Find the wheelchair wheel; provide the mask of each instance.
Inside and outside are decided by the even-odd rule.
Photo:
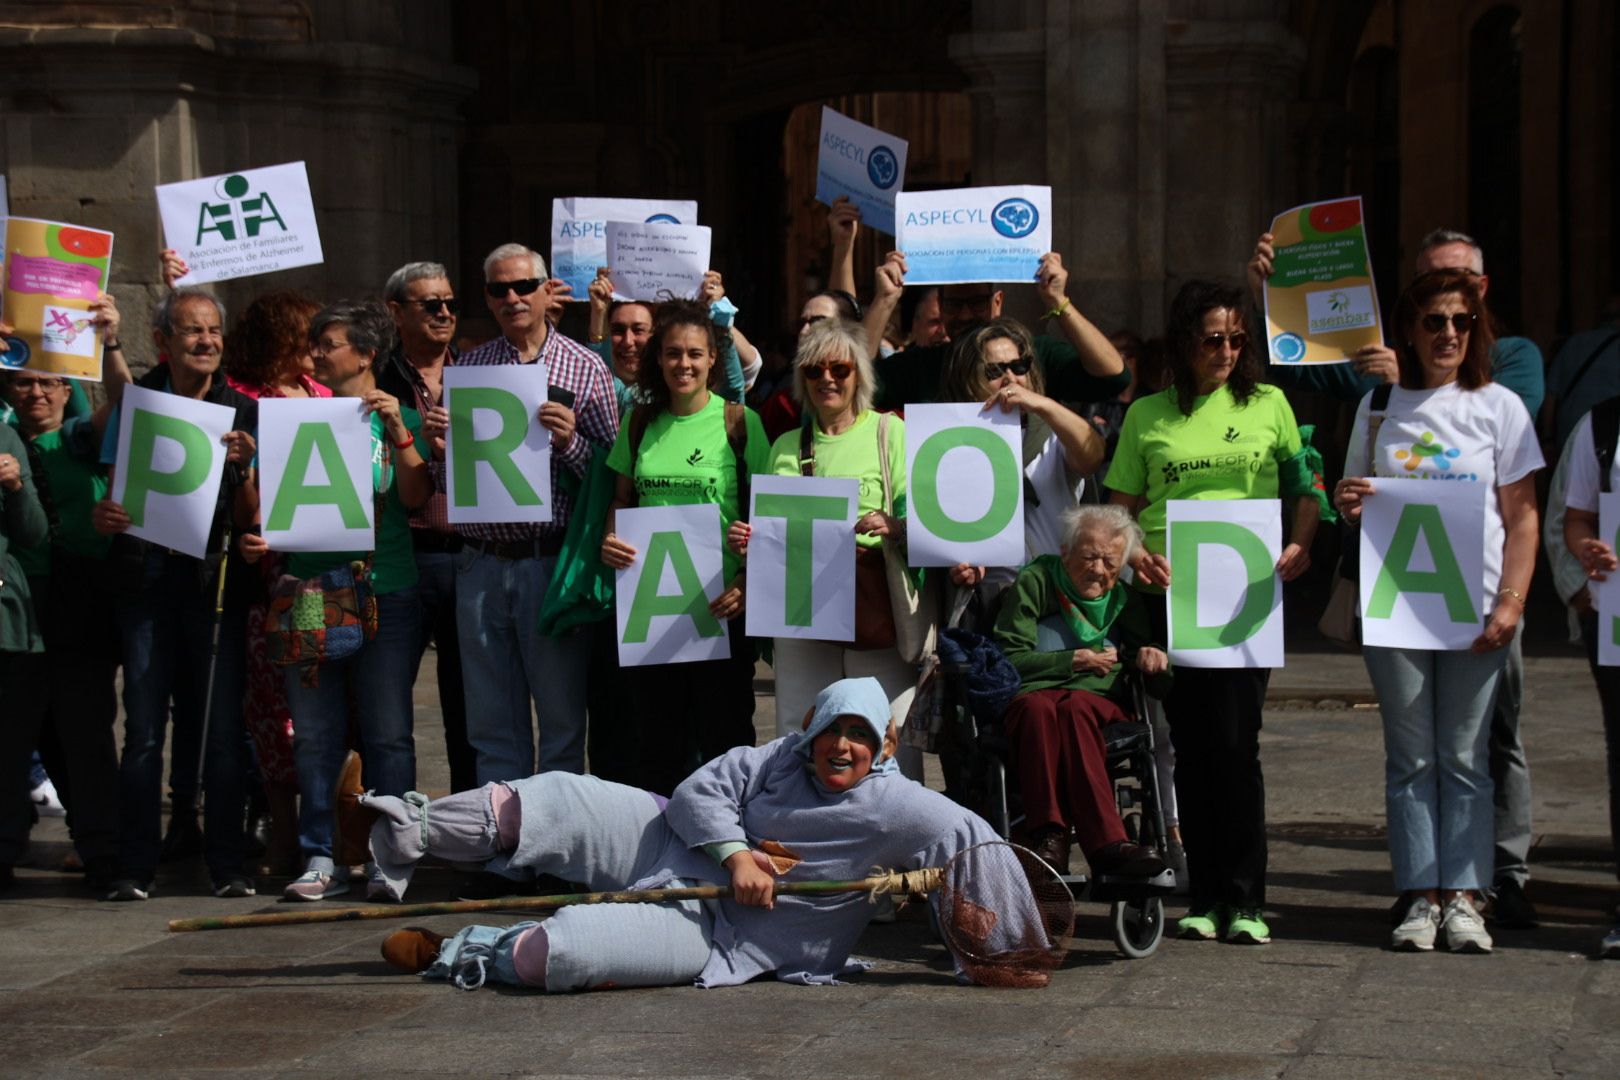
[[[1156,895],[1140,903],[1117,901],[1112,905],[1110,920],[1115,944],[1121,953],[1129,959],[1144,959],[1155,952],[1164,935],[1165,925],[1162,899]]]

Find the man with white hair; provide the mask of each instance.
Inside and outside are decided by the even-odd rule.
[[[554,291],[541,256],[523,245],[509,242],[494,249],[484,261],[486,301],[503,335],[459,357],[457,367],[544,363],[552,393],[537,415],[551,435],[552,521],[542,524],[482,524],[457,526],[465,544],[457,567],[456,600],[467,707],[468,736],[477,754],[476,777],[478,785],[508,781],[547,771],[583,772],[586,722],[585,683],[589,642],[577,632],[549,637],[538,631],[538,614],[559,554],[574,502],[560,481],[564,469],[583,477],[595,445],[610,447],[616,435],[619,417],[610,376],[598,357],[551,328],[544,316]],[[442,407],[434,409],[424,429],[441,436],[449,419]],[[538,763],[531,700],[539,728]]]

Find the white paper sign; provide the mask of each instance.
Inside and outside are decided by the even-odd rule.
[[[126,387],[120,408],[114,478],[110,494],[113,501],[123,506],[131,518],[130,535],[200,558],[207,554],[208,536],[217,504],[227,451],[220,439],[234,427],[235,409],[136,386]]]
[[[718,506],[712,503],[686,506],[621,509],[616,513],[615,532],[638,553],[633,565],[616,573],[616,614],[620,665],[627,666],[723,659],[731,655],[726,623],[713,617],[707,605],[722,593],[722,533]]]
[[[446,442],[447,515],[450,523],[535,523],[552,521],[551,476],[551,433],[538,422],[537,411],[547,398],[549,376],[543,363],[470,367],[448,366],[444,371],[445,405],[451,420]]]
[[[695,201],[628,198],[573,197],[554,199],[551,239],[551,273],[572,287],[572,300],[587,301],[587,288],[599,268],[609,265],[606,226],[609,221],[660,222],[675,224],[696,224],[699,209]]]
[[[373,445],[370,420],[357,398],[287,399],[262,399],[259,408],[259,464],[261,481],[262,533],[271,550],[290,552],[332,552],[369,551],[375,548],[374,518]]]
[[[184,286],[232,279],[323,262],[323,254],[304,162],[296,162],[157,186],[155,190],[166,241],[189,264],[190,272],[175,283]]]
[[[1375,477],[1375,492],[1363,501],[1360,552],[1360,596],[1364,644],[1389,647],[1443,650],[1467,649],[1483,629],[1482,586],[1484,575],[1484,499],[1495,495],[1488,484],[1462,482],[1430,482]]]
[[[829,206],[839,196],[848,196],[861,211],[862,223],[893,235],[895,231],[895,197],[903,188],[908,146],[906,140],[853,120],[824,105],[822,112],[818,162],[816,199]]]
[[[978,403],[916,404],[907,407],[905,425],[907,542],[911,566],[954,566],[961,563],[990,567],[1020,566],[1024,561],[1022,438],[1018,412],[987,411]]]
[[[1611,573],[1604,582],[1592,584],[1598,609],[1598,640],[1597,657],[1599,666],[1620,666],[1620,642],[1616,642],[1620,629],[1620,573]],[[1620,527],[1620,493],[1600,493],[1599,536],[1614,546]]]
[[[748,555],[749,566],[746,629],[750,636],[796,638],[829,641],[853,641],[855,636],[855,535],[853,531],[859,499],[859,480],[842,478],[761,475],[753,478]]]
[[[907,255],[907,285],[985,282],[1024,282],[1033,280],[1042,255],[1051,250],[1050,186],[1019,185],[901,193],[896,196],[897,247]]]
[[[1281,502],[1276,499],[1228,500],[1173,499],[1167,502],[1167,549],[1172,576],[1167,598],[1171,662],[1190,667],[1280,667],[1284,665],[1284,636],[1281,580],[1275,569],[1282,547]]]
[[[657,302],[671,297],[692,299],[696,297],[710,263],[711,230],[707,226],[658,223],[635,223],[610,221],[607,225],[608,258],[615,298]]]

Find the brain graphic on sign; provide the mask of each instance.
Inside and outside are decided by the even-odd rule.
[[[992,224],[996,232],[1002,236],[1014,239],[1022,238],[1034,231],[1039,219],[1039,214],[1034,205],[1027,200],[1020,198],[1013,198],[1002,201],[994,208],[991,215]]]
[[[868,162],[868,174],[871,181],[877,188],[885,190],[894,185],[898,177],[898,162],[893,152],[888,147],[880,145],[872,149]]]

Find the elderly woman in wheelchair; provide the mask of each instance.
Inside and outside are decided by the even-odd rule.
[[[1094,876],[1153,877],[1167,868],[1157,851],[1128,840],[1108,770],[1104,727],[1131,720],[1127,674],[1139,675],[1151,696],[1162,696],[1170,682],[1169,660],[1161,644],[1154,642],[1148,612],[1139,595],[1119,581],[1119,574],[1141,542],[1142,530],[1122,507],[1086,504],[1066,511],[1062,554],[1040,556],[1025,567],[1000,603],[993,636],[1022,679],[1022,688],[1004,716],[1030,844],[1061,873],[1068,872],[1071,828]]]

